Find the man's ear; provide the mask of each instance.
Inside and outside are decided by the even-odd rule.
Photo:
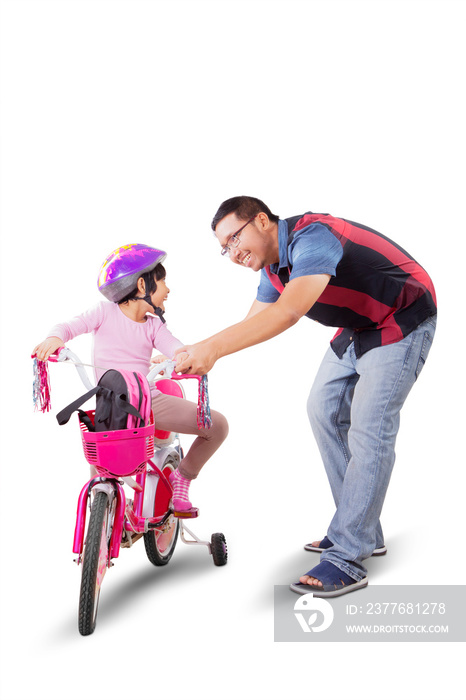
[[[144,279],[141,277],[139,277],[137,283],[137,288],[140,293],[145,294],[145,286]]]
[[[268,217],[264,212],[260,212],[256,217],[256,222],[261,230],[267,230],[269,227],[270,221]]]

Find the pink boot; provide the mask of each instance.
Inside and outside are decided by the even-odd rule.
[[[181,518],[193,518],[197,517],[199,512],[197,508],[194,508],[189,500],[189,493],[190,480],[183,477],[177,469],[170,474],[169,480],[173,488],[173,496],[172,501],[175,516]]]

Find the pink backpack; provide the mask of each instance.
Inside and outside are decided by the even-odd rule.
[[[96,395],[96,405],[94,426],[86,413],[78,410],[81,421],[93,432],[112,431],[144,427],[149,424],[151,416],[151,397],[149,384],[146,377],[139,372],[112,369],[105,372],[99,380],[98,385],[57,414],[57,420],[60,425],[67,424],[73,412],[77,410],[89,399]]]

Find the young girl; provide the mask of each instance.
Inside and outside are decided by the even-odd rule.
[[[58,324],[52,328],[46,339],[33,350],[39,359],[44,360],[70,340],[83,333],[93,332],[93,360],[97,382],[106,369],[127,369],[145,374],[149,372],[153,348],[172,359],[175,350],[184,344],[173,336],[166,326],[163,315],[169,290],[165,282],[166,273],[162,263],[166,256],[166,252],[141,244],[132,244],[115,249],[102,264],[98,280],[98,288],[108,301],[104,301],[68,322]],[[228,424],[223,415],[211,410],[212,425],[209,429],[197,428],[197,405],[184,399],[165,395],[153,388],[152,393],[152,407],[154,415],[155,429],[197,435],[196,439],[172,476],[171,481],[174,489],[173,506],[175,511],[188,514],[193,512],[188,493],[190,482],[197,477],[202,467],[223,442],[228,433]]]

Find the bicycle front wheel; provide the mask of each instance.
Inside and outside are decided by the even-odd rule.
[[[78,619],[79,631],[83,636],[92,634],[95,628],[101,586],[109,561],[109,545],[113,518],[111,518],[111,504],[107,493],[99,491],[95,496],[92,506],[85,546],[83,560]]]
[[[170,515],[163,528],[156,530],[151,530],[144,534],[144,541],[147,556],[150,562],[156,566],[163,566],[168,564],[174,552],[178,536],[180,524],[178,519],[174,515]],[[157,485],[154,497],[154,502],[151,506],[152,514],[161,513],[168,510],[172,493],[165,485],[157,479]],[[176,468],[176,464],[172,458],[168,457],[164,463],[162,470],[167,479],[171,472]]]

